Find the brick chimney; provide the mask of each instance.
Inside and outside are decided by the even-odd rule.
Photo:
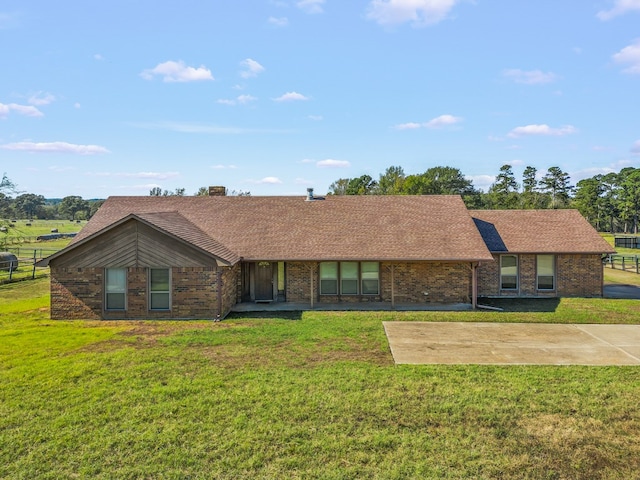
[[[226,187],[222,186],[209,186],[209,196],[226,196]]]

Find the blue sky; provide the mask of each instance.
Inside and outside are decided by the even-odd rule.
[[[0,59],[0,168],[23,190],[50,198],[76,194],[86,198],[105,198],[110,195],[146,195],[153,186],[171,190],[180,187],[192,195],[200,186],[221,185],[259,195],[304,195],[308,186],[324,194],[333,180],[367,174],[376,177],[390,165],[401,165],[409,175],[439,165],[459,168],[478,188],[487,189],[502,165],[511,163],[518,178],[527,164],[542,172],[555,165],[570,173],[572,181],[640,164],[640,0],[542,0],[534,1],[458,0],[302,0],[64,1],[6,0],[0,4]]]

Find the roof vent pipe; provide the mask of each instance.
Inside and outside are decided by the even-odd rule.
[[[307,188],[307,194],[306,201],[313,201],[314,199],[313,188]]]

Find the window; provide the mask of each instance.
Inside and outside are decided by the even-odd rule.
[[[361,262],[361,274],[362,294],[369,295],[375,295],[379,294],[379,263],[375,262]]]
[[[540,290],[551,290],[555,289],[555,264],[553,255],[537,255],[537,288]]]
[[[126,310],[126,298],[127,280],[126,269],[119,268],[105,269],[105,310]]]
[[[320,262],[320,294],[323,295],[375,295],[379,294],[379,262]]]
[[[327,295],[337,295],[338,291],[338,262],[322,262],[320,265],[320,294]]]
[[[358,295],[358,262],[341,262],[340,267],[340,271],[341,283],[340,290],[341,294],[346,295]]]
[[[149,272],[149,293],[150,291],[149,306],[150,310],[170,310],[170,270],[166,268],[152,268]]]
[[[506,290],[514,290],[518,288],[518,260],[516,255],[501,255],[500,276],[501,285],[500,288]]]

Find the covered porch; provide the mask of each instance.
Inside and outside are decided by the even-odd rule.
[[[236,304],[231,308],[231,312],[236,313],[261,312],[276,312],[280,311],[284,312],[299,311],[463,311],[472,310],[472,305],[468,303],[438,304],[416,303],[396,303],[394,307],[390,302],[368,302],[354,303],[350,302],[334,303],[314,303],[313,306],[309,303],[295,302],[272,302],[268,303],[256,302],[242,302]]]

